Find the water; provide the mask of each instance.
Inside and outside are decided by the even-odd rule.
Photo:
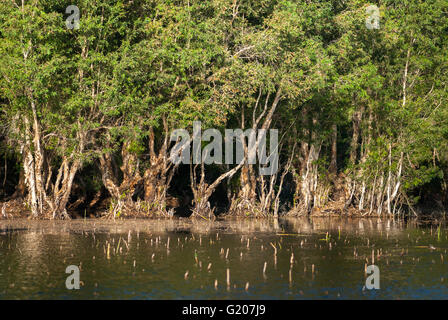
[[[53,221],[30,221],[26,220],[0,221],[0,299],[259,299],[448,299],[448,250],[447,227],[424,223],[371,219],[353,219],[315,218],[307,219],[209,221],[171,220],[145,220],[109,221],[93,220]],[[365,266],[372,264],[372,251],[374,251],[374,262],[380,269],[380,290],[363,289],[366,281]],[[80,266],[81,289],[68,291],[65,284],[68,275],[64,272],[69,265]],[[230,286],[227,285],[227,268],[230,276]]]

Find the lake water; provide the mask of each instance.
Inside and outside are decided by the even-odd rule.
[[[0,220],[0,299],[264,299],[448,299],[448,242],[446,225],[411,221],[370,219],[303,218],[299,219],[257,220],[192,221],[187,219],[106,221],[98,220],[48,221]],[[366,290],[366,265],[372,265],[372,252],[374,261],[380,272],[380,289]],[[80,266],[80,290],[67,290],[65,269],[70,265]]]

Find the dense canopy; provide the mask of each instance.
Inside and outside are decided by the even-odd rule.
[[[9,0],[0,2],[0,199],[8,201],[20,199],[34,217],[64,217],[94,213],[115,217],[139,213],[145,215],[181,214],[206,217],[222,212],[238,215],[275,215],[357,211],[362,214],[420,214],[425,206],[442,209],[448,205],[448,2],[444,0],[371,1],[347,0],[294,1],[289,0],[78,0]],[[201,121],[202,130],[213,128],[224,134],[226,129],[278,129],[279,170],[271,175],[260,175],[260,166],[245,161],[232,164],[175,164],[168,158],[175,143],[169,139],[175,129],[185,129],[193,135],[193,121]],[[79,27],[69,28],[65,20],[74,18],[65,10],[71,4],[80,9]],[[380,17],[372,17],[371,4],[377,6]]]

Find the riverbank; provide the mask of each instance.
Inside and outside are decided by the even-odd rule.
[[[92,212],[86,212],[83,214],[78,211],[68,211],[65,219],[118,219],[131,219],[135,218],[152,219],[162,219],[187,218],[189,217],[175,214],[173,210],[157,211],[152,211],[144,210],[140,207],[135,207],[132,209],[124,210],[115,216],[107,209],[107,206],[103,205],[101,209],[96,210]],[[355,218],[372,217],[390,218],[394,216],[382,213],[380,215],[376,212],[370,212],[366,210],[361,211],[353,207],[346,209],[339,203],[333,203],[321,208],[313,208],[309,214],[301,210],[295,208],[279,216],[284,217],[351,217]],[[30,210],[23,199],[15,199],[4,202],[0,202],[0,211],[1,209],[0,219],[26,219],[49,220],[55,219],[49,213],[37,218],[33,218]],[[419,207],[414,209],[406,216],[415,218],[446,219],[446,210]],[[205,215],[196,215],[195,218],[207,220],[214,220],[216,217],[222,219],[235,217],[248,218],[271,218],[273,215],[259,214],[247,214],[242,213],[234,214],[225,214],[214,215],[212,219]],[[184,212],[188,211],[188,208],[184,208]]]

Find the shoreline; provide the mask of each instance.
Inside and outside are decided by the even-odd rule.
[[[81,220],[85,219],[103,221],[130,220],[134,219],[141,220],[173,220],[177,219],[184,220],[203,220],[207,221],[224,220],[231,220],[235,219],[239,220],[254,219],[269,220],[277,217],[270,215],[256,215],[252,214],[248,215],[240,214],[220,214],[210,218],[203,216],[191,216],[169,215],[163,212],[146,213],[135,211],[128,212],[114,218],[107,210],[97,210],[89,213],[83,216],[78,212],[68,212],[69,219],[53,218],[49,215],[38,217],[32,217],[31,212],[25,205],[23,200],[16,199],[4,202],[0,202],[0,220],[16,220],[20,219],[35,220]],[[361,211],[351,207],[346,210],[333,207],[325,207],[318,209],[314,209],[308,214],[300,213],[296,210],[291,210],[284,214],[280,214],[277,218],[364,218],[395,219],[399,218],[404,219],[429,220],[446,220],[446,212],[439,210],[432,210],[429,214],[425,212],[418,215],[412,214],[401,215],[379,214],[372,212]]]

